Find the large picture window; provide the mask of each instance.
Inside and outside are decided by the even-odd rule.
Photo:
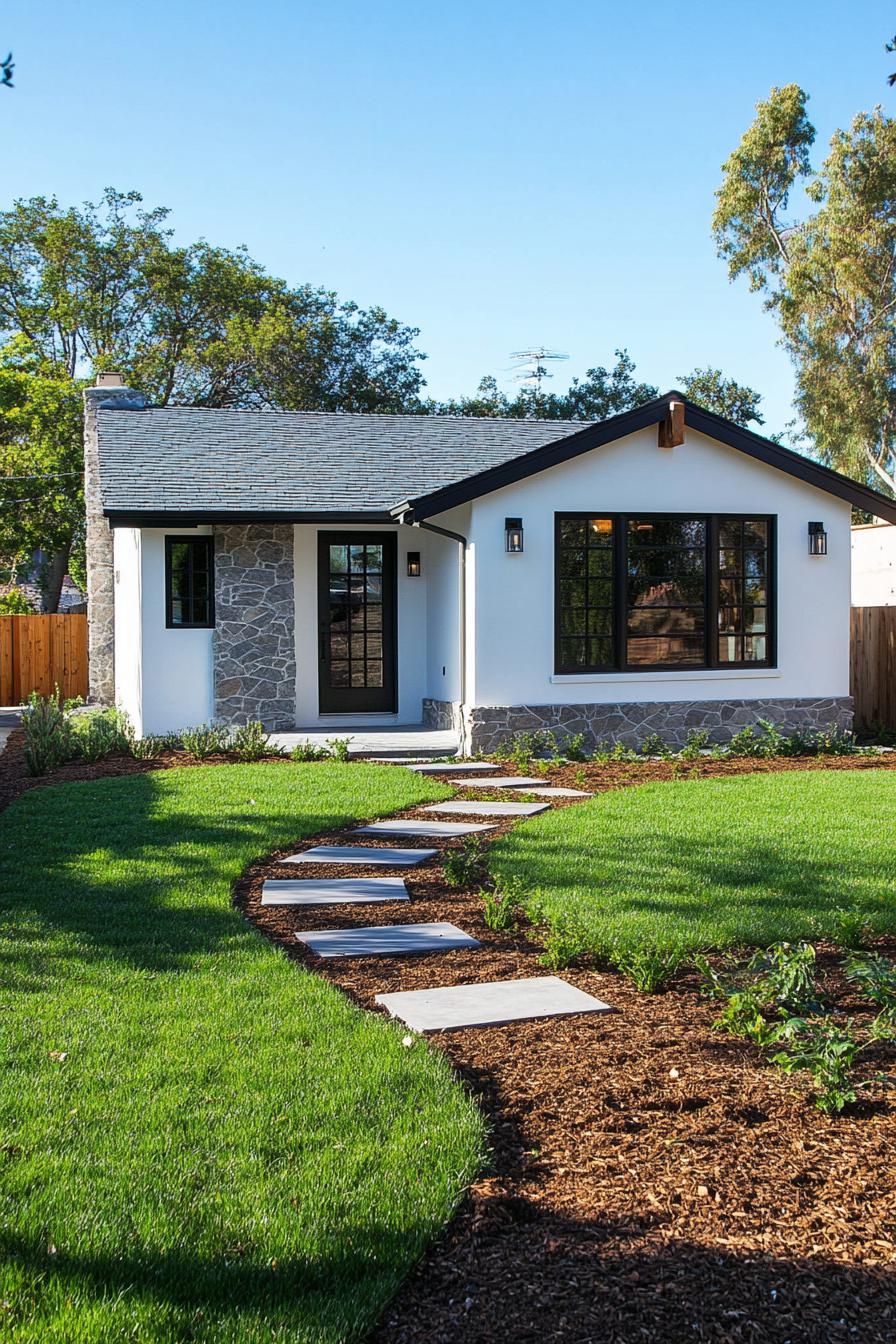
[[[563,514],[556,518],[556,632],[555,671],[561,673],[771,665],[772,659],[772,576],[773,520],[769,517]]]
[[[168,536],[165,540],[166,622],[167,628],[209,628],[214,626],[213,561],[213,538],[209,536]]]

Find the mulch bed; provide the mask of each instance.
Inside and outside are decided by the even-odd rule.
[[[805,1084],[762,1063],[753,1048],[712,1031],[713,1007],[700,997],[694,975],[684,974],[662,995],[641,995],[608,969],[566,969],[563,978],[613,1005],[619,1013],[442,1033],[428,1041],[445,1052],[490,1119],[491,1160],[445,1233],[391,1303],[369,1344],[484,1344],[503,1340],[597,1344],[692,1341],[892,1344],[896,1337],[896,1103],[881,1086],[841,1117],[828,1119],[812,1107]],[[479,895],[446,885],[437,858],[418,869],[378,869],[406,879],[411,905],[304,909],[259,906],[265,877],[359,875],[358,866],[283,866],[286,850],[245,873],[234,894],[237,905],[265,935],[369,1009],[376,993],[541,974],[537,930],[495,933],[485,927]],[[483,941],[481,951],[403,958],[320,961],[295,941],[296,929],[448,919]],[[860,758],[565,766],[551,771],[551,781],[601,791],[657,779],[764,772],[777,769],[896,768],[896,757]],[[43,781],[14,782],[16,741],[0,762],[0,807],[24,787],[188,763],[182,757],[69,766]],[[826,988],[843,1011],[862,1012],[834,968],[832,952],[820,950]],[[444,849],[460,842],[426,838],[419,845]],[[320,843],[347,841],[344,833],[315,837]]]

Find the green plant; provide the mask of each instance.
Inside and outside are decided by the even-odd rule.
[[[229,749],[241,760],[247,762],[255,762],[272,755],[283,755],[282,750],[274,745],[260,720],[251,720],[234,728],[229,744]]]
[[[341,738],[335,737],[326,740],[326,744],[329,749],[330,757],[335,761],[342,763],[347,763],[350,758],[350,750],[351,738]]]
[[[875,1005],[879,1011],[879,1015],[892,1025],[896,1025],[896,964],[881,955],[862,955],[854,954],[847,957],[844,969],[845,976],[861,995]]]
[[[756,982],[768,1003],[782,1012],[795,1015],[819,1012],[821,1008],[820,995],[815,982],[816,954],[813,946],[803,940],[795,944],[784,941],[772,945],[764,951],[756,953],[748,964],[747,973],[757,976]]]
[[[709,731],[704,729],[694,729],[689,732],[684,745],[678,753],[680,759],[687,761],[700,759],[709,741]]]
[[[511,888],[504,890],[481,890],[480,895],[483,902],[483,917],[487,927],[494,931],[503,931],[512,927],[514,923],[514,913],[519,902],[515,891]]]
[[[788,1074],[803,1070],[810,1073],[816,1088],[815,1105],[828,1114],[838,1114],[847,1104],[856,1100],[856,1091],[850,1078],[857,1056],[862,1047],[855,1037],[852,1019],[840,1026],[828,1017],[795,1018],[788,1020],[779,1027],[775,1039],[785,1047],[772,1056],[772,1062]]]
[[[297,763],[315,762],[329,758],[331,754],[329,749],[325,746],[320,746],[308,741],[295,745],[289,754],[290,760]]]
[[[12,588],[0,597],[0,615],[34,614],[35,609],[33,604],[22,590],[18,588]]]
[[[550,927],[544,937],[544,949],[538,959],[539,963],[551,969],[558,970],[568,967],[586,950],[587,942],[585,933],[579,922],[570,917]]]
[[[486,847],[479,833],[465,836],[458,848],[447,850],[443,858],[443,870],[446,882],[451,886],[466,887],[482,882],[488,877],[489,871]]]
[[[545,759],[536,759],[530,763],[541,777],[547,777],[552,767],[552,761]]]
[[[95,762],[111,755],[132,755],[134,740],[133,730],[125,712],[114,708],[102,709],[75,715],[72,721],[74,750],[76,754],[89,762]]]
[[[51,694],[44,697],[33,691],[23,709],[21,722],[24,733],[24,758],[29,775],[40,776],[77,756],[77,749],[72,721],[73,710],[81,703],[80,699],[63,701],[57,686]]]
[[[584,732],[568,735],[563,739],[558,749],[568,760],[574,762],[583,761],[587,759],[585,748],[586,737]]]
[[[183,730],[179,736],[183,749],[197,760],[203,760],[213,755],[226,752],[229,746],[229,734],[226,726],[215,723],[207,723]]]
[[[638,748],[639,754],[645,757],[659,757],[663,759],[669,759],[673,754],[672,749],[659,734],[654,732],[645,736],[640,743]]]
[[[580,767],[574,773],[574,781],[576,788],[585,789],[588,781],[586,771]]]
[[[679,968],[683,959],[683,953],[678,947],[651,947],[636,943],[620,942],[609,949],[608,958],[626,978],[630,980],[637,990],[648,993],[657,992],[667,984]]]
[[[873,928],[865,911],[848,909],[837,909],[832,916],[834,923],[830,933],[832,940],[845,951],[853,951],[865,945],[873,935]]]
[[[131,744],[131,753],[137,760],[148,760],[157,759],[169,746],[168,738],[164,735],[148,735],[142,738],[134,739]]]
[[[525,770],[533,757],[547,754],[556,756],[558,750],[556,736],[549,730],[537,730],[539,731],[518,733],[500,743],[493,753],[496,760],[512,762],[518,769]]]

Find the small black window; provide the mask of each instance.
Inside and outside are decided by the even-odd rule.
[[[213,538],[208,536],[168,536],[165,542],[166,574],[166,627],[171,628],[210,628],[214,626],[213,561]]]

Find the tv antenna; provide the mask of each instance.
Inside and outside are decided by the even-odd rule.
[[[570,357],[567,353],[540,346],[535,346],[511,353],[510,358],[515,362],[511,367],[514,372],[514,380],[535,389],[536,393],[540,393],[543,381],[553,376],[548,367],[550,362],[565,361]]]

